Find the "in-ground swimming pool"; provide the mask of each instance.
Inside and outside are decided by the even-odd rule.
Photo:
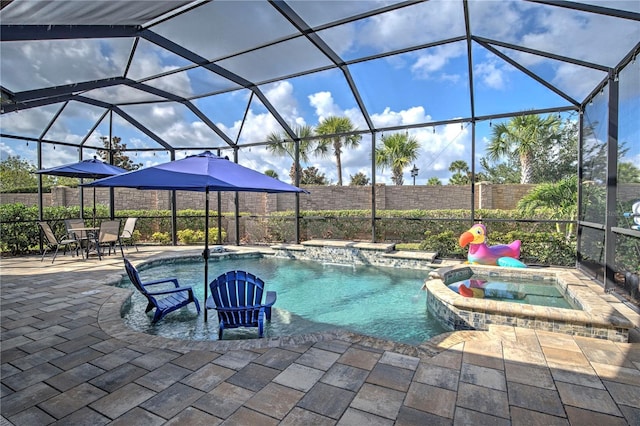
[[[267,257],[210,260],[209,279],[212,280],[220,274],[229,270],[247,270],[265,280],[267,290],[277,291],[277,300],[272,312],[272,320],[265,328],[265,337],[300,335],[325,331],[339,328],[374,337],[409,344],[418,344],[445,331],[427,309],[425,292],[421,290],[427,271],[357,265],[349,266]],[[215,310],[209,310],[209,321],[205,323],[203,314],[196,316],[194,304],[170,314],[153,326],[144,311],[147,303],[145,298],[135,291],[130,303],[124,310],[124,321],[132,329],[146,333],[165,337],[194,340],[217,340],[218,325]],[[139,269],[143,281],[165,277],[177,277],[181,285],[192,285],[202,308],[204,308],[203,265],[202,261],[177,261]],[[234,329],[225,331],[224,339],[257,338],[257,329]],[[123,278],[122,285],[132,287],[127,278]]]

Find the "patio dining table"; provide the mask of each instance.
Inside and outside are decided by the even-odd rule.
[[[86,255],[85,259],[88,259],[91,248],[91,243],[94,243],[99,259],[101,260],[101,255],[99,249],[99,227],[74,227],[69,229],[70,233],[71,232],[80,234],[84,232],[87,241],[85,251]]]

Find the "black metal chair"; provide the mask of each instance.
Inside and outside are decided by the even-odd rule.
[[[120,220],[111,220],[107,221],[101,221],[97,244],[97,250],[100,259],[102,254],[101,249],[103,247],[108,247],[108,254],[111,254],[112,247],[115,255],[116,251],[116,246],[120,246],[122,256],[124,257],[124,253],[120,239]]]
[[[65,255],[68,247],[74,247],[77,255],[79,247],[79,242],[77,239],[68,237],[60,239],[56,238],[54,233],[50,226],[47,222],[38,222],[39,225],[44,233],[46,246],[45,244],[41,261],[43,261],[47,251],[53,250],[55,249],[53,256],[52,263],[54,262],[57,255],[60,247],[63,247]]]

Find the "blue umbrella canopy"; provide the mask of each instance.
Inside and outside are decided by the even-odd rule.
[[[308,191],[280,181],[271,177],[218,156],[208,151],[199,154],[186,157],[182,159],[97,180],[84,185],[92,187],[124,187],[140,189],[175,190],[206,192],[205,205],[205,248],[203,252],[204,264],[204,291],[205,303],[208,296],[209,220],[209,191],[285,193],[308,193]],[[205,309],[205,321],[207,321],[207,309]]]
[[[218,156],[208,151],[199,154],[190,156],[177,160],[99,180],[84,185],[86,186],[101,187],[126,187],[140,189],[182,190],[203,192],[208,191],[256,192],[279,193],[294,192],[303,193],[308,192],[302,189],[280,181],[276,179]]]
[[[76,163],[67,164],[46,169],[39,170],[33,173],[76,178],[81,178],[98,179],[116,175],[127,172],[127,170],[104,162],[97,159],[94,155],[94,159],[83,160]],[[93,223],[95,227],[96,206],[95,187],[93,193]]]
[[[68,177],[97,179],[120,174],[128,171],[127,170],[101,161],[94,157],[93,159],[85,160],[76,163],[68,164],[46,169],[36,171],[35,174],[42,174]]]

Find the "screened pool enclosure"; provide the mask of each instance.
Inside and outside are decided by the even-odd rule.
[[[640,3],[636,1],[474,1],[470,0],[426,1],[50,1],[16,0],[2,3],[0,18],[1,132],[2,159],[15,155],[42,169],[93,157],[102,151],[110,161],[123,154],[141,168],[209,150],[251,168],[299,185],[311,174],[322,187],[322,199],[314,199],[314,185],[309,186],[310,195],[289,195],[291,240],[301,241],[301,210],[357,209],[351,205],[334,206],[325,188],[328,184],[337,201],[359,198],[345,193],[350,184],[358,185],[370,216],[367,220],[370,240],[380,239],[388,197],[394,209],[423,208],[433,201],[442,209],[464,209],[463,222],[491,221],[478,212],[488,203],[480,181],[488,180],[499,186],[513,168],[523,184],[536,183],[518,161],[517,152],[501,162],[490,155],[496,129],[529,115],[556,121],[577,134],[575,148],[563,157],[579,179],[575,213],[557,217],[559,225],[575,225],[579,265],[607,286],[613,283],[622,258],[640,255],[640,235],[624,214],[640,196],[640,41]],[[396,140],[415,142],[414,150],[399,163],[381,161],[376,152]],[[539,167],[546,159],[552,167],[566,146],[559,140],[536,154]],[[240,199],[237,194],[226,209],[236,218],[232,241],[239,244]],[[176,211],[181,201],[174,192],[169,198],[175,244]],[[118,188],[110,194],[110,216],[118,215]],[[537,219],[524,216],[522,230]],[[43,207],[40,179],[40,216]],[[400,185],[405,192],[393,195]]]

